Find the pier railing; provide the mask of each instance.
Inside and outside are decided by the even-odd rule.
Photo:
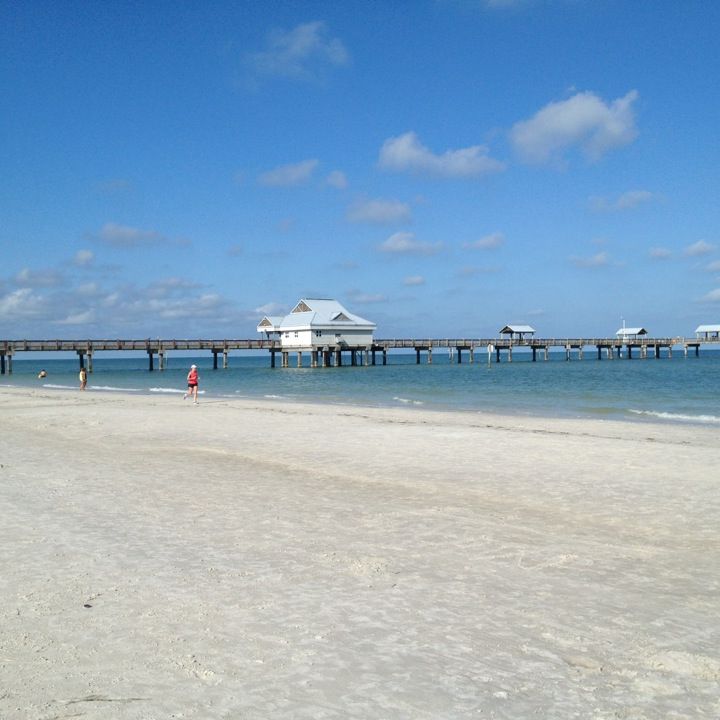
[[[511,362],[513,350],[526,348],[532,354],[533,362],[540,351],[547,361],[550,349],[563,350],[569,361],[574,350],[581,359],[585,348],[595,346],[599,360],[604,352],[608,358],[625,356],[632,359],[634,350],[638,349],[642,358],[649,357],[648,350],[659,359],[663,350],[671,358],[674,346],[682,346],[686,357],[691,347],[698,356],[700,345],[720,345],[720,337],[673,337],[655,338],[646,336],[628,337],[557,338],[515,337],[483,338],[394,338],[374,339],[370,345],[351,345],[346,342],[310,348],[283,346],[278,338],[250,339],[147,339],[15,340],[0,340],[0,374],[11,373],[13,355],[22,352],[76,352],[82,368],[87,357],[91,373],[94,353],[105,351],[138,351],[147,353],[150,371],[154,369],[154,359],[157,355],[160,370],[164,369],[165,359],[169,351],[210,351],[213,356],[213,367],[218,368],[218,356],[223,357],[223,367],[228,367],[228,355],[231,350],[269,351],[271,358],[271,366],[275,368],[275,355],[281,353],[283,368],[288,366],[288,355],[292,352],[298,354],[298,366],[302,366],[302,352],[310,352],[312,366],[316,368],[319,354],[325,367],[328,363],[342,364],[342,352],[351,352],[351,363],[355,365],[358,353],[368,363],[370,357],[375,365],[375,353],[380,352],[386,365],[388,350],[407,349],[414,350],[419,364],[421,353],[425,352],[431,364],[433,349],[446,348],[461,363],[464,352],[469,352],[470,362],[474,361],[476,351],[484,349],[499,362],[503,352]]]

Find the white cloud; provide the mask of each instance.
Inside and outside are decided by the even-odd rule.
[[[318,159],[309,159],[298,163],[284,165],[263,173],[259,176],[258,181],[261,185],[278,187],[283,186],[293,186],[301,184],[309,180],[318,164]]]
[[[387,296],[379,293],[371,294],[367,293],[363,293],[357,290],[352,290],[347,293],[348,297],[353,303],[360,304],[373,304],[387,301]]]
[[[94,323],[96,319],[95,312],[91,309],[89,310],[83,311],[73,314],[71,314],[62,319],[56,321],[56,324],[61,325],[85,325]]]
[[[430,255],[438,253],[442,248],[442,243],[432,243],[416,240],[414,234],[409,232],[399,232],[392,235],[383,242],[378,248],[383,252],[397,254]]]
[[[720,302],[720,288],[711,291],[704,296],[703,295],[702,301],[709,302]]]
[[[480,275],[487,275],[497,273],[501,270],[497,267],[487,266],[463,266],[455,272],[457,277],[464,278],[469,278],[476,277]]]
[[[75,255],[73,261],[74,264],[79,267],[85,267],[91,265],[93,262],[95,257],[93,252],[89,250],[79,250]]]
[[[718,261],[714,261],[708,264],[706,268],[707,272],[720,272],[720,260]]]
[[[671,251],[665,248],[651,248],[649,253],[651,258],[656,259],[666,259],[670,258],[672,254]]]
[[[255,308],[255,312],[261,315],[283,315],[286,313],[287,309],[285,305],[275,302],[270,302]]]
[[[57,271],[51,270],[41,270],[35,271],[28,268],[24,268],[16,275],[15,280],[16,284],[26,287],[51,287],[56,286],[62,283],[62,276]]]
[[[151,246],[172,242],[167,238],[155,231],[139,229],[134,227],[121,225],[111,222],[104,225],[96,236],[99,241],[105,244],[115,247],[130,248]]]
[[[328,174],[326,180],[326,184],[337,189],[343,189],[347,188],[348,184],[347,178],[343,172],[336,170]]]
[[[282,77],[307,80],[317,78],[327,66],[341,66],[347,64],[350,55],[339,37],[330,37],[324,23],[319,21],[300,24],[288,31],[277,30],[268,35],[265,50],[253,54],[249,54],[246,58],[248,65],[256,75]]]
[[[632,190],[624,193],[614,200],[598,196],[592,196],[589,200],[590,207],[595,211],[599,212],[608,211],[619,211],[632,209],[644,203],[650,202],[655,196],[651,192],[644,190]]]
[[[425,284],[425,277],[417,275],[415,276],[411,276],[405,277],[403,281],[403,285],[408,286],[420,286]]]
[[[4,319],[7,322],[36,318],[47,311],[47,304],[42,296],[33,293],[32,289],[28,288],[21,288],[4,295],[0,297],[0,319]]]
[[[488,249],[494,249],[503,245],[505,241],[503,233],[495,232],[480,238],[474,241],[464,243],[463,247],[470,249],[479,249],[483,250]]]
[[[540,110],[530,119],[516,123],[511,130],[510,139],[521,158],[529,163],[545,163],[558,157],[567,149],[578,147],[590,160],[597,160],[609,150],[631,143],[638,135],[632,106],[638,96],[637,91],[633,90],[608,104],[592,92],[579,93],[567,100],[550,103]]]
[[[610,264],[610,259],[608,253],[602,252],[587,258],[574,256],[570,258],[571,262],[577,267],[586,268],[604,267]]]
[[[380,152],[379,165],[383,169],[395,171],[406,171],[448,178],[462,178],[475,177],[504,169],[504,164],[487,156],[488,150],[485,146],[478,145],[455,150],[448,150],[440,155],[433,154],[429,149],[422,145],[414,132],[408,132],[403,135],[385,140]]]
[[[709,243],[704,240],[700,240],[685,248],[685,255],[692,257],[707,255],[715,250],[715,245]]]
[[[363,223],[386,224],[402,223],[412,221],[411,209],[407,204],[394,200],[372,199],[374,200],[358,200],[347,210],[347,219],[351,222]]]

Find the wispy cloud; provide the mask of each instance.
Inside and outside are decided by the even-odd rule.
[[[610,150],[631,143],[637,136],[633,106],[638,97],[637,91],[633,90],[608,104],[592,92],[579,93],[564,101],[552,102],[541,109],[530,119],[516,123],[511,130],[510,139],[516,151],[523,160],[530,163],[543,163],[560,158],[564,151],[577,146],[589,160],[597,160]]]
[[[463,248],[485,250],[498,248],[504,244],[505,240],[504,235],[499,232],[495,232],[480,238],[474,241],[466,242],[463,244]]]
[[[156,246],[166,244],[184,246],[190,245],[190,241],[183,239],[173,239],[153,230],[147,230],[118,224],[110,222],[105,224],[92,238],[102,243],[117,248],[134,248]]]
[[[591,209],[597,212],[607,212],[628,210],[649,202],[655,197],[650,191],[644,190],[633,190],[624,193],[614,200],[599,196],[593,196],[589,198],[589,205]]]
[[[720,303],[720,287],[709,292],[701,298],[701,301],[715,303]]]
[[[720,261],[713,261],[707,265],[705,269],[709,272],[720,272]]]
[[[448,150],[441,154],[435,154],[422,144],[414,132],[408,132],[402,135],[386,140],[380,150],[379,166],[387,170],[429,175],[446,178],[466,178],[475,177],[504,169],[504,164],[488,156],[488,148],[481,145],[472,146],[455,150]]]
[[[326,184],[337,189],[343,189],[347,188],[348,184],[347,178],[345,174],[341,171],[335,170],[328,174],[326,178]]]
[[[413,276],[408,276],[403,279],[403,285],[411,287],[416,286],[420,286],[425,285],[426,281],[424,277],[419,275]]]
[[[91,324],[96,321],[96,314],[94,310],[91,309],[71,314],[63,318],[56,320],[54,324],[61,325],[75,325],[79,326]]]
[[[716,246],[704,240],[700,240],[686,247],[684,253],[686,256],[693,257],[703,256],[711,253],[715,250]]]
[[[73,264],[79,267],[87,267],[93,264],[95,257],[94,253],[90,250],[79,250],[75,255],[73,259]]]
[[[258,315],[284,315],[287,311],[287,306],[276,302],[269,302],[254,309]]]
[[[651,258],[659,260],[669,259],[672,255],[671,251],[665,248],[654,247],[650,249],[649,254]]]
[[[310,179],[315,169],[319,163],[317,159],[309,159],[293,164],[286,164],[265,172],[259,176],[258,181],[260,185],[273,187],[292,186],[296,186],[304,183]]]
[[[374,304],[388,301],[387,300],[387,296],[381,293],[365,293],[355,289],[353,289],[346,293],[349,300],[357,304]]]
[[[348,208],[346,217],[350,222],[357,223],[388,224],[404,223],[412,220],[412,213],[409,205],[400,201],[379,199],[364,200],[360,199]]]
[[[570,260],[575,267],[584,268],[595,268],[608,266],[610,263],[610,258],[607,252],[601,252],[589,257],[585,257],[571,256]]]
[[[454,274],[459,278],[464,279],[476,277],[482,275],[488,275],[497,273],[500,271],[498,267],[484,266],[473,266],[467,265],[459,268]]]
[[[32,288],[51,287],[60,285],[63,281],[63,277],[58,271],[52,270],[32,270],[28,268],[23,268],[15,277],[15,283],[19,286]]]
[[[420,241],[416,239],[414,234],[409,232],[399,232],[392,235],[383,242],[379,247],[382,252],[394,254],[423,255],[434,255],[441,251],[442,247],[442,243],[430,243],[426,241]]]
[[[246,56],[246,63],[255,77],[281,77],[304,80],[312,80],[320,78],[328,67],[344,66],[349,60],[349,53],[341,40],[330,35],[326,26],[321,20],[300,24],[289,30],[275,30],[268,36],[263,50]]]

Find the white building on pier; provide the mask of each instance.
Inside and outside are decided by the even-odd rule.
[[[334,349],[369,348],[373,343],[373,335],[376,328],[376,324],[350,312],[338,301],[331,299],[304,298],[300,300],[287,316],[264,316],[257,327],[257,331],[265,333],[268,338],[280,340],[282,350],[318,350],[324,348]]]

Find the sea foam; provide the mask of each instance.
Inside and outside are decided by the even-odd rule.
[[[634,414],[672,421],[690,422],[708,424],[720,423],[720,417],[712,415],[690,415],[678,413],[662,412],[630,409],[629,412]]]

